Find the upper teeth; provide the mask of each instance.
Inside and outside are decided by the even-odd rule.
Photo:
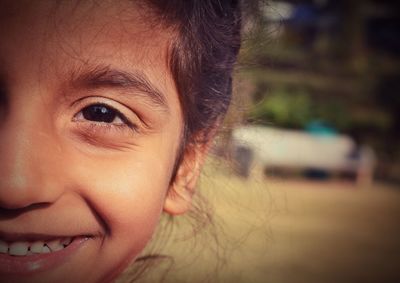
[[[0,253],[7,254],[15,256],[24,256],[28,255],[45,253],[54,252],[58,251],[64,248],[70,244],[73,239],[69,237],[67,238],[63,238],[45,242],[44,241],[26,242],[16,242],[8,243],[0,239]]]

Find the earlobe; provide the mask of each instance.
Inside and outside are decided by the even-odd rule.
[[[172,183],[167,193],[164,205],[164,211],[169,214],[174,215],[179,215],[185,213],[190,209],[197,182],[200,175],[201,169],[208,151],[209,146],[204,144],[202,145],[195,146],[190,149],[186,150],[184,157],[178,169],[175,179]]]
[[[189,210],[191,206],[192,199],[194,192],[188,187],[183,184],[179,184],[175,181],[170,187],[165,200],[164,207],[164,211],[169,214],[174,215],[178,215],[183,214]]]

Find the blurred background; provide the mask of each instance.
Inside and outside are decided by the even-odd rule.
[[[244,27],[244,43],[235,80],[233,106],[226,119],[224,128],[213,150],[214,155],[205,166],[195,211],[188,217],[178,217],[167,231],[175,237],[160,236],[155,240],[168,256],[143,280],[151,282],[164,278],[166,282],[270,282],[274,283],[321,282],[400,282],[400,5],[398,1],[371,0],[294,0],[290,1],[268,1],[247,7],[248,18]],[[215,216],[210,223],[210,217],[205,211]]]
[[[247,122],[288,129],[295,129],[318,133],[344,134],[349,136],[358,148],[364,145],[370,146],[377,158],[374,174],[380,180],[399,182],[400,178],[400,63],[400,3],[393,1],[376,0],[362,1],[353,0],[347,1],[312,0],[306,1],[269,1],[255,9],[254,13],[261,13],[254,24],[256,28],[250,27],[252,22],[247,23],[249,35],[244,47],[242,57],[244,62],[254,62],[253,68],[243,69],[240,78],[248,83],[247,90],[239,89],[237,97],[249,107],[243,118]]]

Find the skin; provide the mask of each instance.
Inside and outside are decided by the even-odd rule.
[[[204,150],[187,150],[175,180],[171,180],[180,146],[183,126],[182,113],[174,82],[168,68],[168,46],[173,37],[172,32],[150,22],[154,17],[142,7],[129,1],[80,1],[79,6],[73,1],[64,1],[57,7],[52,0],[43,1],[0,1],[0,77],[1,81],[0,164],[0,234],[22,235],[91,236],[88,240],[65,261],[49,269],[28,276],[16,274],[0,274],[1,279],[10,282],[105,282],[115,278],[140,252],[149,240],[162,213],[180,214],[188,209]],[[111,123],[87,120],[82,114],[82,109],[97,103],[105,104],[120,112]],[[144,86],[135,85],[137,76],[145,76],[151,91]]]

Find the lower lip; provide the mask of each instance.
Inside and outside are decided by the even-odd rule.
[[[26,274],[30,274],[47,270],[59,266],[68,261],[71,255],[72,255],[80,248],[84,245],[86,241],[91,238],[84,237],[78,237],[73,240],[68,246],[63,249],[59,251],[43,254],[38,254],[23,256],[13,256],[5,254],[0,254],[0,274],[17,274],[21,275]]]

